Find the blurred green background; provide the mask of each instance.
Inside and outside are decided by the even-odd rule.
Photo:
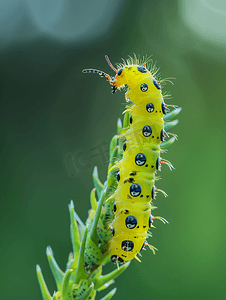
[[[226,13],[226,2],[218,0],[138,1],[113,0],[109,1],[76,1],[58,0],[22,1],[7,0],[0,3],[1,30],[0,34],[1,118],[1,207],[0,211],[1,233],[0,266],[1,278],[0,285],[1,299],[8,300],[30,299],[35,300],[42,299],[35,273],[35,265],[40,264],[51,293],[56,289],[45,254],[46,247],[50,245],[60,266],[64,270],[71,247],[69,232],[69,221],[68,204],[73,198],[77,212],[84,222],[90,205],[89,196],[92,186],[92,169],[97,164],[101,180],[105,180],[106,176],[108,143],[116,131],[116,120],[120,117],[125,104],[123,91],[112,95],[110,87],[104,79],[94,75],[81,73],[82,68],[97,68],[113,75],[104,58],[106,53],[114,64],[134,53],[142,55],[151,55],[159,67],[162,78],[175,77],[175,85],[167,84],[164,91],[171,91],[173,98],[168,103],[184,107],[179,116],[180,123],[173,130],[180,138],[163,157],[172,162],[176,170],[171,171],[164,165],[158,187],[164,189],[170,196],[166,199],[160,194],[154,204],[159,207],[156,213],[169,221],[169,226],[156,221],[153,238],[148,241],[159,250],[154,257],[150,250],[143,253],[142,264],[134,260],[129,269],[115,282],[118,290],[113,299],[226,299],[225,276],[226,263],[225,218],[225,135]],[[108,265],[106,270],[115,268]],[[100,146],[103,152],[100,156]]]

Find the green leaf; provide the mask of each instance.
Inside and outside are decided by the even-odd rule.
[[[122,124],[121,120],[122,119],[118,118],[117,125],[117,133],[118,135],[121,134]]]
[[[72,257],[74,257],[72,252],[70,252],[68,257],[68,261],[66,265],[66,271],[69,269],[71,269],[74,261],[74,258]]]
[[[109,287],[109,286],[115,282],[114,280],[111,280],[108,282],[103,286],[98,289],[98,291],[100,291],[104,290]]]
[[[117,289],[115,288],[106,295],[102,298],[99,300],[109,300],[113,297],[116,292]]]
[[[169,113],[165,114],[163,118],[164,121],[168,121],[172,119],[179,114],[182,109],[183,108],[177,108],[175,109]]]
[[[124,115],[123,124],[123,128],[127,128],[129,126],[130,120],[129,121],[130,117],[130,116],[129,112],[126,112]]]
[[[52,298],[52,300],[57,300],[55,291]]]
[[[101,197],[101,193],[103,188],[103,184],[101,182],[98,177],[98,171],[96,166],[95,165],[93,173],[93,177],[94,187],[96,188],[98,197],[99,198]]]
[[[74,261],[73,263],[74,267],[77,266],[78,261],[78,257],[80,248],[81,241],[80,239],[79,230],[75,216],[74,206],[72,200],[70,204],[69,203],[70,220],[71,224],[70,228],[71,238],[73,250]]]
[[[98,277],[96,280],[94,283],[96,291],[97,290],[110,281],[116,278],[125,271],[128,266],[130,265],[130,261],[126,263],[118,269],[116,269],[110,273],[106,275]]]
[[[88,300],[88,299],[91,295],[94,289],[94,285],[93,282],[90,286],[79,299],[80,300]]]
[[[174,137],[172,137],[172,138],[168,140],[165,142],[160,143],[160,148],[163,149],[167,149],[168,148],[175,142],[176,138]]]
[[[86,227],[77,214],[75,210],[74,211],[74,217],[79,225],[84,229],[86,228]],[[72,207],[74,208],[74,205],[72,199],[70,205]],[[70,211],[70,206],[69,208]]]
[[[118,160],[119,146],[116,146],[114,150],[113,151],[110,161],[108,168],[109,171],[111,168]]]
[[[63,271],[60,269],[53,255],[53,252],[50,246],[48,246],[46,252],[48,260],[50,267],[51,270],[55,280],[58,290],[61,290],[62,284],[63,279],[64,275]]]
[[[109,159],[111,159],[112,153],[117,144],[117,135],[115,135],[111,140],[109,150]]]
[[[123,148],[123,144],[126,140],[125,136],[124,135],[118,138],[118,143],[119,149],[118,156],[121,160]],[[122,134],[122,129],[121,132]]]
[[[58,292],[54,292],[52,300],[62,300],[61,293],[59,290]]]
[[[102,265],[104,265],[110,262],[111,260],[111,254],[109,253],[106,255],[105,255],[102,261]]]
[[[86,245],[86,251],[85,253],[89,255],[93,255],[94,264],[99,265],[101,265],[103,259],[103,255],[101,250],[98,246],[98,245],[94,243],[92,239],[88,236],[87,238]],[[85,262],[87,261],[84,258]]]
[[[174,120],[170,122],[164,122],[164,130],[167,131],[174,127],[174,126],[178,124],[179,120],[175,119],[177,120]]]
[[[76,220],[79,232],[79,236],[82,237],[84,233],[84,231],[86,227],[77,214],[75,210],[74,211],[73,213],[74,217],[72,217]],[[74,209],[74,206],[72,199],[69,207],[69,212],[70,210],[72,205]]]
[[[65,300],[69,300],[69,286],[71,275],[71,274],[73,271],[74,270],[70,269],[65,273],[64,279],[63,277],[62,290],[62,299]]]
[[[127,140],[123,137],[119,139],[119,149],[117,154],[118,160],[119,162],[122,158],[123,154],[122,155],[123,149],[123,143]]]
[[[84,232],[84,233],[82,241],[80,248],[79,255],[78,263],[74,278],[75,278],[74,281],[75,284],[78,284],[81,279],[86,279],[88,277],[85,271],[84,266],[84,259],[85,247],[87,236],[88,228],[86,228]]]
[[[43,299],[44,300],[50,300],[52,299],[49,292],[45,282],[44,278],[42,274],[41,269],[39,265],[36,265],[36,270],[39,283]]]
[[[115,174],[115,172],[110,172],[107,177],[107,188],[115,188],[113,187],[117,186],[117,182]]]
[[[95,244],[97,244],[96,232],[96,228],[98,223],[98,219],[99,220],[102,208],[102,207],[104,203],[107,198],[106,199],[107,193],[106,195],[107,190],[106,187],[102,194],[100,200],[99,200],[95,215],[91,226],[90,233],[90,237]]]
[[[90,196],[90,200],[92,209],[95,211],[96,211],[98,203],[97,202],[95,194],[96,188],[95,188],[93,189],[92,190]]]

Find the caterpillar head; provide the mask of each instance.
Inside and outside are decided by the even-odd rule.
[[[131,61],[125,64],[121,68],[117,69],[112,65],[107,55],[105,55],[107,62],[112,69],[116,73],[115,77],[112,77],[106,73],[102,71],[94,69],[85,69],[81,72],[86,73],[96,73],[102,77],[105,77],[112,87],[112,94],[118,89],[122,87],[127,86],[131,90],[135,88],[138,89],[138,93],[140,93],[142,97],[143,95],[147,96],[147,94],[152,94],[156,92],[156,89],[160,91],[160,86],[158,81],[154,78],[151,72],[145,67],[146,65],[145,63],[142,65],[135,64]]]

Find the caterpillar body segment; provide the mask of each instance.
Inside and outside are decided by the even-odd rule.
[[[114,235],[110,241],[110,250],[113,261],[115,257],[120,257],[120,260],[127,261],[133,259],[142,249],[147,237],[147,232],[150,227],[151,204],[155,191],[155,173],[160,167],[160,142],[163,141],[163,134],[164,124],[163,119],[164,113],[162,108],[164,103],[160,87],[158,83],[147,69],[138,65],[126,66],[117,73],[115,79],[115,87],[119,88],[124,85],[128,85],[128,90],[126,94],[126,99],[132,101],[133,105],[127,109],[132,117],[132,121],[124,136],[126,139],[124,146],[123,159],[115,165],[119,170],[120,179],[118,182],[118,187],[113,196],[116,200],[115,204],[116,206],[115,217],[112,223],[112,227],[114,231]],[[125,168],[137,172],[137,176],[124,177],[122,175]],[[117,211],[117,206],[123,207]],[[150,181],[150,175],[154,177]]]
[[[144,146],[148,143],[149,144],[153,144],[153,147],[157,148],[157,144],[158,146],[163,140],[164,136],[164,125],[163,121],[160,122],[157,118],[156,122],[153,118],[152,120],[141,119],[139,115],[139,118],[134,117],[130,126],[129,130],[128,130],[124,133],[124,137],[125,137],[127,141],[129,141],[135,145],[135,140]]]
[[[163,97],[160,82],[155,78],[156,70],[146,68],[146,62],[140,62],[135,56],[135,59],[130,59],[122,65],[118,65],[118,70],[112,65],[108,57],[106,57],[108,64],[116,74],[115,77],[106,76],[104,72],[98,71],[97,73],[106,77],[113,89],[113,94],[118,88],[127,87],[125,98],[128,103],[124,112],[127,114],[126,127],[120,130],[118,138],[115,138],[116,146],[123,149],[122,158],[114,162],[110,168],[109,173],[115,172],[117,180],[117,187],[113,193],[107,201],[109,213],[109,205],[113,205],[112,210],[114,214],[113,220],[109,223],[109,230],[113,233],[108,243],[108,254],[110,253],[112,261],[118,265],[135,258],[138,260],[137,254],[147,245],[154,253],[155,248],[147,243],[146,239],[150,236],[149,228],[153,227],[153,219],[160,219],[166,223],[165,219],[152,216],[152,210],[155,208],[152,203],[156,196],[156,192],[160,191],[166,196],[168,195],[160,189],[156,189],[155,182],[157,179],[156,172],[161,170],[161,163],[167,164],[172,169],[172,165],[166,160],[160,157],[160,153],[175,141],[175,137],[165,142],[164,139],[167,134],[164,129],[164,117],[169,111]],[[176,125],[177,121],[172,121],[165,127],[169,129]],[[123,145],[120,144],[123,138]],[[173,112],[169,113],[174,116]],[[165,118],[169,120],[172,118]]]
[[[147,179],[145,178],[141,178],[137,174],[136,178],[135,176],[122,178],[118,181],[118,187],[113,196],[116,199],[121,198],[132,199],[134,200],[135,203],[138,199],[142,200],[142,199],[150,198],[148,202],[150,202],[151,196],[151,191],[154,184],[154,180]],[[141,174],[138,174],[145,176],[145,173]],[[145,202],[145,200],[143,200],[142,203]],[[137,198],[135,199],[132,198]]]

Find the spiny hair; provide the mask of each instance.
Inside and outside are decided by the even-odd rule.
[[[127,66],[138,65],[145,65],[146,69],[154,76],[157,76],[158,74],[159,69],[156,65],[156,64],[151,57],[146,55],[141,57],[140,55],[137,56],[134,52],[134,57],[130,56],[131,55],[127,56],[130,58],[126,59],[126,60],[122,58],[123,63],[116,63],[117,70],[118,69],[123,68]]]

